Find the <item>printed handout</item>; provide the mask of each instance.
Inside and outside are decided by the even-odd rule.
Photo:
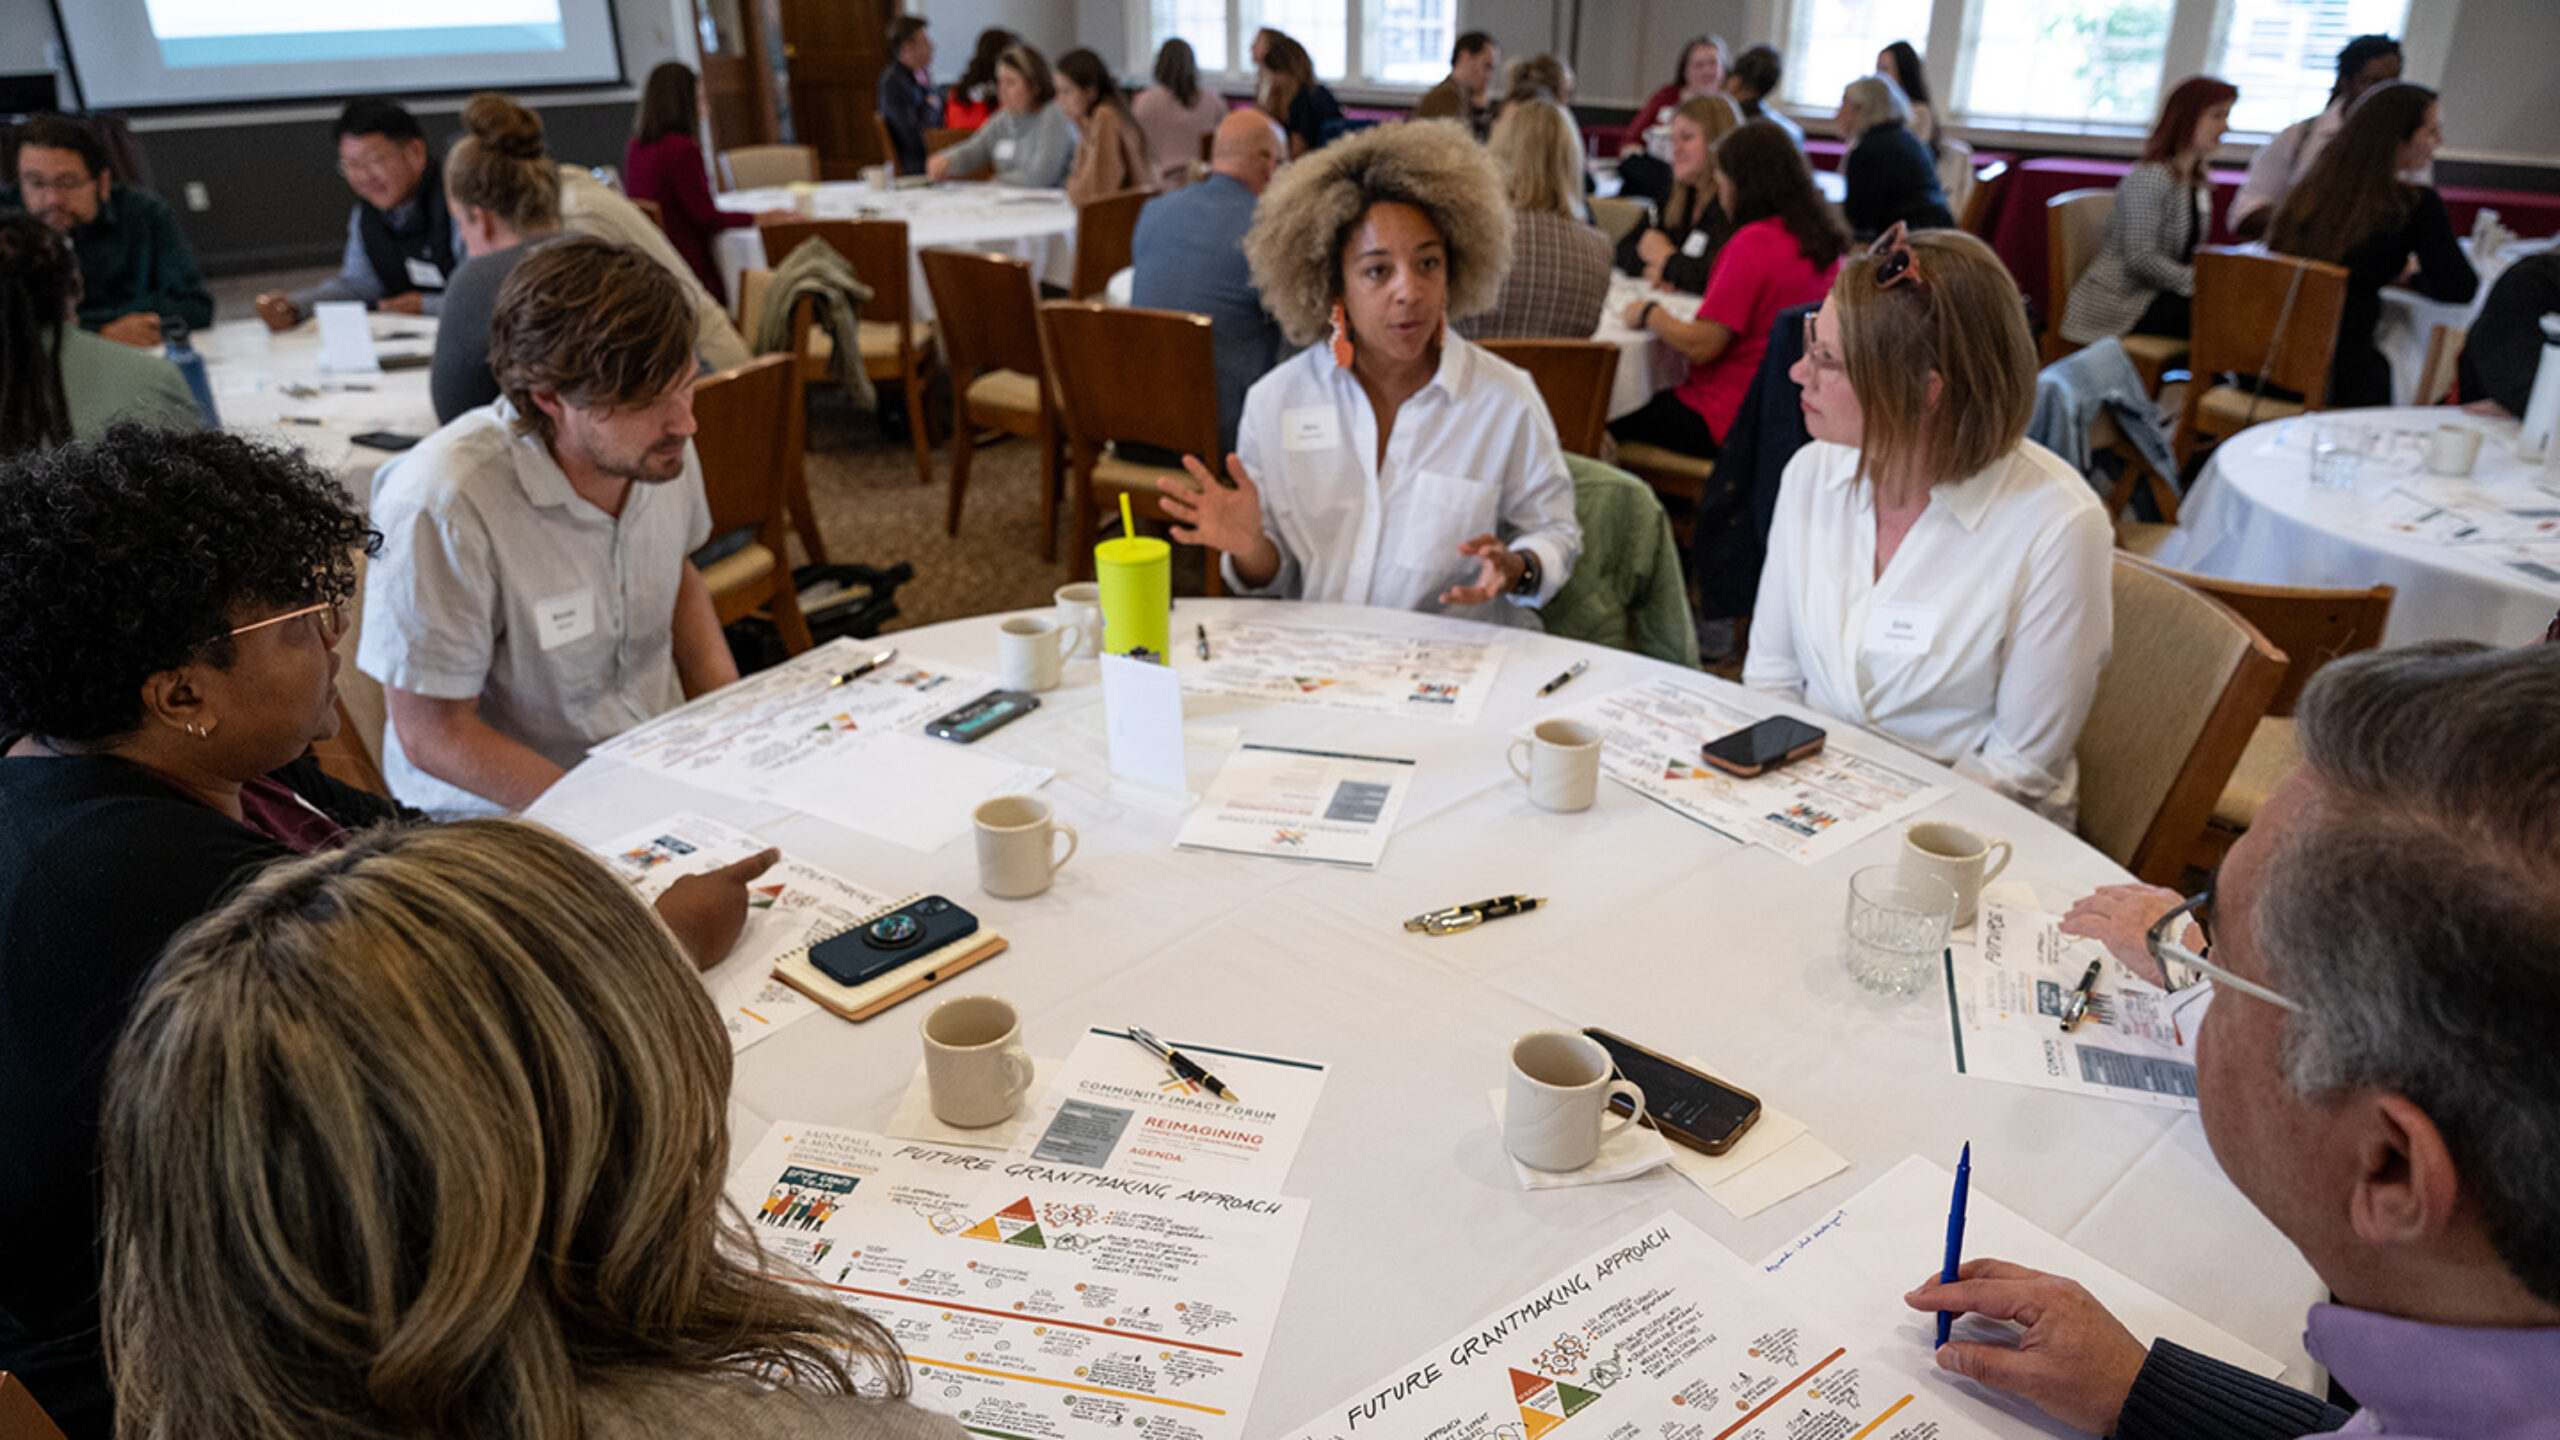
[[[2194,1043],[2197,1025],[2212,1002],[2209,986],[2172,996],[2126,971],[2094,940],[2062,934],[2059,916],[1985,896],[1974,943],[1950,946],[1943,958],[1954,1066],[1959,1074],[2192,1112],[2197,1108]],[[2063,1011],[2093,960],[2102,966],[2088,1015],[2070,1032],[2060,1028]]]
[[[1415,761],[1246,743],[1232,753],[1176,837],[1179,847],[1371,868],[1380,860],[1412,780]]]
[[[1174,646],[1185,689],[1195,693],[1221,693],[1323,707],[1473,724],[1501,667],[1500,640],[1443,637],[1425,638],[1259,621],[1212,620],[1205,624],[1211,659],[1199,661],[1188,644]]]
[[[1180,1076],[1123,1030],[1094,1027],[1079,1040],[1016,1150],[1039,1162],[1274,1191],[1282,1189],[1323,1087],[1327,1067],[1317,1062],[1198,1043],[1170,1034],[1158,1038],[1208,1070],[1238,1098],[1228,1102]]]

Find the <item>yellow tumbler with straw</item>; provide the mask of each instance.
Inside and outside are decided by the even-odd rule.
[[[1120,496],[1124,534],[1096,545],[1095,558],[1104,626],[1103,651],[1125,655],[1141,650],[1158,663],[1169,663],[1170,593],[1170,544],[1164,540],[1136,533],[1127,493]]]

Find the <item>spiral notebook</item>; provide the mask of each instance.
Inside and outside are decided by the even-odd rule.
[[[917,957],[857,986],[844,985],[818,969],[809,957],[811,947],[857,929],[924,897],[919,891],[894,900],[841,928],[812,936],[808,945],[786,953],[776,960],[771,974],[827,1010],[847,1020],[862,1021],[929,989],[1009,947],[1008,939],[983,927],[969,935]]]

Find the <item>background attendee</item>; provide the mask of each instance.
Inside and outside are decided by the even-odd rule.
[[[1841,165],[1846,189],[1842,207],[1853,233],[1862,239],[1878,234],[1898,222],[1913,228],[1953,228],[1954,221],[1928,148],[1908,129],[1909,105],[1898,86],[1885,77],[1872,75],[1853,80],[1845,89],[1836,118],[1837,131],[1849,146]]]
[[[900,15],[892,22],[886,39],[892,60],[881,75],[879,86],[879,113],[888,130],[895,153],[889,157],[899,175],[923,174],[927,148],[925,132],[942,124],[942,98],[933,87],[930,68],[935,52],[926,19],[915,15]]]
[[[2440,108],[2434,91],[2412,84],[2391,81],[2364,94],[2308,173],[2282,203],[2267,231],[2268,245],[2279,253],[2343,264],[2349,273],[2326,401],[2334,408],[2389,405],[2392,395],[2390,366],[2374,343],[2383,286],[2398,284],[2443,302],[2467,302],[2477,289],[2477,276],[2452,229],[2443,201],[2432,187],[2412,184],[2401,177],[2428,167],[2441,140]]]
[[[1937,1351],[1939,1366],[2034,1403],[2072,1427],[2132,1440],[2177,1436],[2355,1434],[2524,1438],[2549,1433],[2548,1378],[2560,1360],[2560,1252],[2551,1244],[2560,1191],[2560,1054],[2547,1041],[2560,1001],[2560,750],[2540,718],[2560,707],[2560,651],[2442,643],[2346,656],[2320,669],[2294,712],[2303,759],[2228,854],[2210,897],[2210,933],[2174,923],[2156,943],[2111,946],[2216,982],[2197,1037],[2196,1093],[2206,1139],[2226,1175],[2312,1266],[2333,1297],[2308,1313],[2307,1350],[2365,1409],[2353,1417],[2301,1391],[2157,1339],[2147,1347],[2075,1282],[1989,1257],[1966,1261],[1955,1284],[1924,1283],[1905,1298],[1915,1310],[1973,1312],[2022,1326],[2014,1345],[1962,1340]]]
[[[1669,171],[1670,155],[1652,153],[1650,135],[1656,126],[1667,123],[1686,101],[1722,93],[1728,52],[1721,36],[1699,34],[1682,45],[1671,82],[1653,92],[1630,121],[1620,163],[1622,192],[1654,201],[1666,199],[1673,181]]]
[[[2076,744],[2112,642],[2111,525],[2085,480],[2057,457],[2023,437],[2033,407],[2036,355],[2013,279],[1985,244],[1960,232],[1894,233],[1843,267],[1793,373],[1814,440],[1788,464],[1768,544],[1744,682],[1878,731],[2065,824],[2076,810]],[[1907,639],[1873,646],[1865,619],[1889,604],[1924,620]]]
[[[2518,417],[2524,413],[2546,340],[2539,323],[2541,316],[2560,311],[2560,251],[2547,251],[2513,262],[2494,283],[2473,320],[2459,360],[2459,397]]]
[[[539,118],[502,97],[483,95],[470,102],[463,112],[464,133],[452,147],[445,169],[451,209],[463,231],[468,256],[450,284],[436,339],[429,389],[439,425],[496,400],[501,393],[489,363],[488,336],[499,293],[531,243],[560,232],[559,171],[546,156]]]
[[[110,170],[106,149],[88,125],[67,116],[43,112],[16,126],[16,182],[0,199],[0,208],[23,208],[69,239],[83,275],[79,325],[114,340],[143,347],[160,344],[160,316],[173,316],[197,331],[212,325],[214,309],[191,250],[168,207],[155,196],[120,184]]]
[[[882,1325],[823,1291],[770,1274],[727,1200],[729,1044],[673,939],[624,882],[571,842],[527,824],[481,823],[377,834],[264,877],[189,934],[158,969],[115,1056],[102,1134],[110,1339],[127,1434],[219,1437],[473,1434],[538,1440],[703,1440],[748,1434],[857,1440],[962,1440],[958,1423],[908,1404],[906,1362]]]
[[[937,181],[992,168],[995,182],[1031,188],[1062,187],[1074,160],[1077,141],[1074,125],[1054,104],[1057,93],[1048,64],[1037,50],[1023,43],[1003,50],[996,67],[999,107],[977,131],[957,145],[928,158],[927,174]]]
[[[1282,32],[1265,29],[1257,38],[1257,95],[1264,111],[1280,122],[1289,138],[1292,159],[1327,144],[1344,122],[1343,111],[1332,91],[1318,81],[1311,57],[1300,42]]]
[[[1224,488],[1198,459],[1186,459],[1191,482],[1166,481],[1162,495],[1178,539],[1221,550],[1224,578],[1241,592],[1449,613],[1520,625],[1566,581],[1581,548],[1571,483],[1547,412],[1529,376],[1446,329],[1446,320],[1488,307],[1509,261],[1510,217],[1492,161],[1458,126],[1425,123],[1371,128],[1286,168],[1267,192],[1245,244],[1256,282],[1292,342],[1310,345],[1251,389]]]
[[[1775,314],[1786,307],[1819,302],[1831,286],[1845,243],[1792,140],[1776,126],[1754,121],[1725,136],[1714,152],[1713,185],[1734,229],[1715,264],[1693,318],[1683,318],[1651,298],[1629,306],[1624,323],[1661,335],[1689,364],[1679,386],[1656,393],[1646,406],[1609,424],[1618,440],[1647,442],[1701,458],[1714,456],[1758,370]]]
[[[2209,159],[2220,141],[2238,90],[2218,78],[2196,75],[2172,89],[2148,139],[2141,160],[2117,185],[2106,239],[2067,299],[2062,337],[2076,346],[2127,333],[2180,337],[2189,335],[2194,284],[2193,251],[2211,232]]]
[[[1003,51],[1023,42],[1012,32],[996,26],[980,31],[969,63],[945,97],[944,124],[952,129],[975,130],[993,116],[999,101],[997,66]]]
[[[176,366],[161,356],[80,330],[72,320],[80,283],[76,263],[64,238],[30,215],[0,213],[0,457],[96,436],[117,419],[182,430],[202,429],[203,417]]]
[[[1290,351],[1277,324],[1267,313],[1243,252],[1243,240],[1253,221],[1257,200],[1268,186],[1286,149],[1278,125],[1256,109],[1237,109],[1222,119],[1214,141],[1210,175],[1202,182],[1155,198],[1142,209],[1132,238],[1133,306],[1193,312],[1211,318],[1219,415],[1220,456],[1233,450],[1247,391]]]
[[[1754,44],[1735,57],[1726,75],[1723,92],[1735,103],[1743,120],[1766,120],[1782,128],[1801,150],[1805,138],[1801,126],[1777,107],[1774,100],[1783,74],[1782,58],[1775,48],[1766,44]]]
[[[382,765],[398,796],[442,818],[524,808],[598,742],[738,677],[702,578],[685,558],[709,538],[709,516],[691,435],[695,370],[683,288],[647,255],[591,237],[570,235],[533,248],[504,283],[490,328],[489,359],[503,398],[447,424],[375,479],[372,514],[386,541],[367,577],[367,616],[357,661],[384,685],[389,716]]]
[[[1492,82],[1500,61],[1500,46],[1487,31],[1471,30],[1461,33],[1453,44],[1450,74],[1424,94],[1411,113],[1414,119],[1453,119],[1465,124],[1479,140],[1489,139],[1492,122]]]
[[[1156,164],[1159,189],[1189,183],[1204,140],[1216,133],[1229,108],[1224,97],[1200,85],[1196,55],[1188,41],[1175,37],[1164,42],[1156,56],[1153,73],[1155,83],[1140,92],[1130,105]]]
[[[1562,107],[1542,102],[1511,107],[1494,129],[1488,149],[1504,177],[1513,220],[1512,259],[1493,307],[1457,322],[1456,328],[1469,339],[1540,338],[1589,339],[1597,329],[1607,296],[1612,253],[1607,237],[1580,218],[1582,159]]]
[[[711,249],[720,231],[757,225],[759,214],[723,210],[715,203],[701,149],[694,132],[700,118],[698,79],[690,68],[672,60],[653,68],[635,114],[633,135],[625,144],[623,174],[625,194],[657,203],[666,237],[707,292],[726,303],[725,289]],[[795,212],[768,212],[772,216],[798,218]]]
[[[2244,240],[2260,237],[2283,201],[2306,176],[2319,154],[2336,135],[2347,114],[2367,91],[2400,78],[2403,57],[2398,42],[2385,34],[2355,36],[2341,49],[2336,60],[2336,77],[2328,101],[2319,115],[2297,122],[2276,135],[2252,157],[2245,182],[2231,203],[2230,224]],[[2432,185],[2431,166],[2408,175],[2413,184]]]
[[[1157,189],[1155,162],[1149,151],[1146,133],[1137,125],[1116,80],[1101,57],[1090,49],[1079,48],[1062,55],[1056,73],[1058,107],[1079,130],[1076,152],[1065,186],[1070,201],[1080,206],[1122,189]]]
[[[358,200],[351,209],[341,271],[316,285],[288,293],[267,291],[255,298],[257,313],[272,329],[287,329],[309,316],[312,306],[323,301],[356,301],[390,312],[438,314],[449,279],[463,258],[458,232],[445,206],[444,184],[418,122],[406,108],[383,98],[361,98],[347,103],[336,122],[337,168]]]
[[[1620,240],[1615,257],[1619,269],[1631,275],[1640,275],[1667,290],[1702,294],[1719,252],[1733,232],[1733,223],[1722,206],[1714,176],[1714,147],[1742,123],[1733,105],[1722,96],[1705,95],[1684,100],[1671,117],[1670,191],[1658,209]]]
[[[1878,54],[1875,73],[1892,80],[1902,90],[1910,109],[1909,128],[1934,155],[1938,146],[1939,133],[1937,119],[1931,104],[1931,91],[1925,66],[1919,53],[1907,40],[1897,40],[1884,47]]]

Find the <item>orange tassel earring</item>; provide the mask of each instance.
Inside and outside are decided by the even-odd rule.
[[[1348,333],[1346,315],[1343,305],[1338,301],[1332,309],[1330,349],[1337,368],[1350,368],[1354,361],[1355,352],[1353,343]]]

